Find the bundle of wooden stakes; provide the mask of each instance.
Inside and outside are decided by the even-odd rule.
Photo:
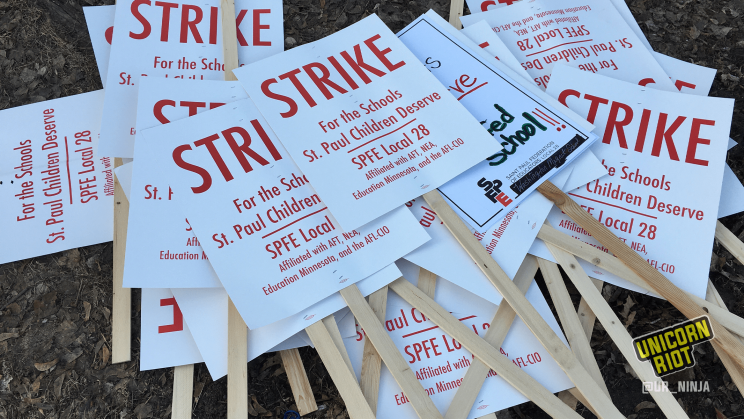
[[[578,418],[575,404],[579,401],[602,419],[624,417],[612,403],[589,343],[595,320],[599,321],[643,382],[660,382],[648,363],[639,362],[632,350],[631,337],[601,294],[603,282],[587,277],[576,258],[586,261],[665,298],[689,319],[708,314],[715,332],[713,346],[737,387],[744,388],[744,320],[729,312],[710,280],[706,301],[680,290],[552,183],[546,181],[537,189],[616,256],[609,255],[544,225],[538,234],[583,297],[576,312],[556,263],[527,255],[513,280],[506,275],[436,190],[423,195],[425,199],[503,297],[489,330],[482,338],[474,334],[456,318],[433,300],[437,276],[421,268],[417,288],[402,278],[372,294],[367,302],[354,284],[340,292],[368,339],[365,344],[361,380],[357,381],[333,315],[305,329],[354,419],[375,418],[381,365],[385,363],[420,418],[438,418],[442,417],[383,327],[389,288],[464,346],[475,357],[444,418],[466,419],[490,370],[494,370],[513,387],[554,418]],[[555,396],[497,351],[517,315],[522,319],[576,387]],[[112,331],[112,363],[130,361],[131,294],[122,285],[128,211],[128,202],[117,180],[115,187],[115,211]],[[247,327],[231,301],[228,316],[228,418],[248,418]],[[541,271],[570,346],[566,347],[524,296],[538,268]],[[292,349],[280,353],[301,416],[318,409],[298,351]],[[193,365],[174,367],[172,418],[191,418],[193,386]],[[223,24],[225,80],[235,80],[231,70],[238,67],[235,24]],[[744,244],[719,222],[716,231],[716,240],[744,264]],[[670,392],[652,392],[652,396],[667,418],[686,418],[686,414]],[[459,29],[464,0],[454,0],[451,5],[450,23]],[[235,22],[233,0],[222,0],[222,22]]]

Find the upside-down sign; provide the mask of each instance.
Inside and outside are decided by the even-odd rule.
[[[163,178],[156,180],[172,187],[176,204],[183,210],[219,278],[249,327],[253,329],[285,318],[378,271],[425,242],[430,238],[403,206],[356,230],[343,230],[286,152],[251,101],[246,99],[178,121],[143,131],[145,142],[144,155],[150,159],[148,164],[161,165]]]

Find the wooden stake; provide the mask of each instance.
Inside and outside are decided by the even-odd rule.
[[[362,362],[360,386],[365,398],[375,415],[378,400],[381,366],[382,360],[376,349],[369,339],[365,339]],[[372,310],[380,322],[384,324],[385,320],[388,290],[387,286],[376,291],[369,296],[369,305]]]
[[[451,0],[449,20],[449,23],[457,29],[461,29],[462,25],[459,18],[463,15],[464,9],[464,0]]]
[[[298,412],[302,416],[318,410],[310,384],[300,355],[298,349],[280,350],[283,365],[297,406]]]
[[[744,370],[734,363],[726,353],[719,348],[718,344],[714,342],[713,346],[725,368],[729,373],[733,382],[737,387],[740,393],[744,394]],[[708,284],[706,299],[710,302],[717,305],[722,308],[727,310],[726,306],[717,290],[711,281],[709,279]],[[741,337],[738,338],[741,342]]]
[[[350,416],[355,419],[374,419],[375,416],[365,399],[357,382],[354,372],[348,368],[338,348],[334,343],[333,339],[327,329],[324,322],[320,321],[310,326],[305,329],[314,345],[337,389],[345,402],[347,410]]]
[[[393,291],[440,327],[445,332],[462,344],[469,351],[496,372],[518,391],[531,400],[554,418],[580,418],[578,414],[569,408],[535,380],[523,371],[497,350],[475,334],[450,313],[403,278],[388,285]]]
[[[470,231],[460,218],[444,200],[438,190],[434,190],[423,195],[426,201],[491,282],[540,341],[556,362],[560,366],[602,419],[613,417],[622,418],[621,414],[606,395],[594,384],[591,377],[578,361],[571,351],[563,343],[547,323],[521,293],[491,256]]]
[[[673,284],[662,274],[648,263],[644,259],[575,202],[562,191],[550,182],[545,182],[536,189],[554,203],[567,215],[588,232],[626,265],[640,276],[657,293],[667,300],[690,320],[707,314],[688,295]],[[744,366],[744,345],[712,317],[711,326],[714,330],[714,338],[723,350],[740,366]]]
[[[335,320],[335,316],[332,314],[322,319],[322,320],[333,341],[334,345],[338,348],[347,367],[350,371],[354,372],[353,366],[343,343],[343,339],[339,330],[338,325]]]
[[[248,415],[248,383],[247,360],[247,333],[248,329],[244,321],[230,298],[228,298],[228,402],[228,419],[247,419]]]
[[[193,381],[194,365],[192,364],[174,367],[174,374],[171,419],[191,419],[192,413]]]
[[[113,254],[113,290],[112,313],[112,364],[131,361],[131,288],[122,288],[128,223],[129,203],[118,179],[115,176]],[[120,167],[123,163],[121,158],[115,158],[115,167]]]
[[[457,390],[452,402],[445,415],[445,419],[466,419],[491,369],[482,361],[475,357],[468,368],[460,386]],[[483,338],[485,342],[495,348],[500,348],[516,316],[515,312],[504,299],[499,306],[491,322],[491,326],[486,332]],[[538,268],[535,257],[528,255],[524,260],[514,278],[514,282],[522,294],[526,293],[533,280]]]
[[[744,264],[744,244],[729,230],[719,221],[717,221],[715,237],[738,261]]]
[[[248,415],[247,335],[247,327],[231,299],[228,299],[228,419],[246,419]],[[224,81],[238,81],[232,71],[238,67],[237,30],[234,0],[221,0],[220,4],[223,42]]]
[[[548,243],[552,244],[574,255],[608,271],[644,289],[652,289],[647,283],[633,271],[612,255],[605,253],[579,240],[562,233],[547,225],[543,225],[537,237]],[[685,294],[696,304],[718,322],[732,332],[744,337],[744,319],[718,306],[691,294]]]
[[[538,264],[562,325],[563,330],[574,354],[604,393],[610,398],[609,393],[585,333],[557,265],[550,261],[538,257]]]
[[[355,284],[341,290],[341,295],[364,330],[367,338],[371,341],[374,346],[396,381],[401,388],[419,417],[423,419],[436,418],[443,418],[395,345],[380,321],[367,303]]]
[[[547,244],[549,249],[591,308],[609,335],[640,379],[644,382],[650,382],[661,383],[661,379],[654,374],[651,362],[640,362],[636,357],[631,338],[625,328],[589,278],[585,273],[574,256],[553,245]],[[650,392],[659,407],[665,414],[667,418],[687,418],[686,414],[670,392]]]
[[[433,299],[435,298],[436,283],[437,275],[423,268],[420,268],[418,280],[417,287],[428,296]]]

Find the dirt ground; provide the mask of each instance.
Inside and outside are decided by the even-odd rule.
[[[23,418],[169,418],[173,369],[139,372],[139,291],[133,290],[132,362],[114,365],[110,363],[112,244],[107,243],[41,257],[0,265],[0,419]],[[102,88],[82,11],[82,6],[112,4],[114,0],[0,0],[0,110]],[[656,51],[719,70],[710,95],[737,99],[731,136],[740,143],[744,132],[744,88],[741,82],[744,59],[744,0],[628,0],[631,9]],[[388,0],[314,0],[310,1],[284,0],[286,49],[316,40],[376,12],[395,32],[431,7],[446,18],[449,2]],[[711,391],[676,395],[691,419],[744,417],[744,400],[708,343],[696,347],[697,366],[669,379],[707,381]],[[640,382],[629,373],[627,363],[600,325],[595,327],[591,343],[615,405],[629,418],[657,418],[663,416],[650,397],[642,394]],[[293,406],[292,395],[276,354],[266,354],[249,364],[251,416],[280,417]],[[604,295],[635,337],[684,319],[669,303],[605,285]],[[744,267],[719,245],[714,244],[710,277],[733,312],[744,316]],[[307,418],[348,418],[344,405],[313,348],[300,349],[320,410]],[[203,364],[195,369],[194,415],[197,419],[226,416],[226,378],[213,382]],[[499,414],[499,418],[543,418],[548,416],[529,402]],[[728,161],[739,178],[744,179],[744,145],[730,151]],[[738,215],[722,220],[737,236],[744,237],[744,216]],[[593,417],[584,407],[578,408],[584,417]],[[570,287],[576,304],[579,294]]]

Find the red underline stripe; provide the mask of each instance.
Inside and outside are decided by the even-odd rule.
[[[360,148],[365,146],[370,143],[375,141],[381,138],[391,134],[403,128],[413,122],[417,120],[415,118],[403,125],[392,131],[375,138],[360,145],[348,151],[347,153],[350,153]]]
[[[571,44],[587,42],[592,41],[592,39],[587,39],[589,40],[574,41],[561,44],[555,46],[544,50],[542,51],[535,52],[531,54],[526,55],[526,57],[528,57],[548,51],[558,47]]]
[[[612,207],[620,209],[636,214],[654,219],[657,219],[657,217],[649,215],[635,211],[619,206],[611,204],[601,201],[589,198],[572,193],[569,193],[569,195],[575,196],[580,198],[589,200],[590,201],[600,203]]]
[[[431,330],[439,328],[439,326],[435,326],[415,332],[402,336],[404,338],[408,337],[425,332]],[[469,319],[476,317],[474,314],[470,316],[459,319],[461,321]]]
[[[327,207],[325,207],[321,209],[312,213],[306,215],[282,227],[262,237],[262,239],[263,239],[273,234],[302,220],[313,215],[323,211],[327,209]]]

